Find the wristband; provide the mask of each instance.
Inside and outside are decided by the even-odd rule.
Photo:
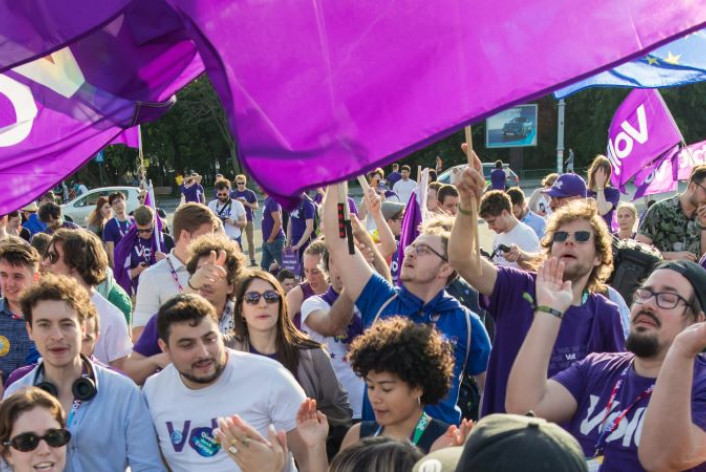
[[[463,208],[459,202],[457,209],[459,213],[469,216],[471,215],[471,213],[470,211]]]
[[[701,232],[702,231],[706,231],[706,226],[700,225]]]
[[[556,317],[560,319],[563,319],[564,313],[548,306],[539,306],[535,307],[535,311],[537,311],[547,313]]]
[[[190,280],[190,278],[187,282],[188,287],[191,288],[191,289],[197,291],[201,289],[199,288],[197,288],[192,285]]]

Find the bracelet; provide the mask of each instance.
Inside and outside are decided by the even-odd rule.
[[[469,216],[471,216],[471,212],[470,211],[463,208],[459,202],[457,209],[459,213]]]
[[[536,311],[547,313],[552,315],[560,319],[563,319],[564,313],[548,306],[537,306],[536,305],[535,310]]]
[[[197,288],[192,285],[190,280],[190,278],[187,282],[188,287],[191,288],[191,289],[197,291],[201,289],[199,288]]]
[[[702,231],[706,231],[706,226],[700,225],[701,232]]]

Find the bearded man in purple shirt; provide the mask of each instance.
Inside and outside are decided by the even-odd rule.
[[[590,470],[609,472],[706,470],[706,360],[700,355],[706,345],[706,325],[703,307],[706,302],[706,270],[689,260],[667,261],[660,264],[635,293],[631,313],[631,325],[626,347],[631,352],[591,354],[548,380],[546,373],[553,343],[569,317],[562,319],[572,300],[571,284],[564,281],[565,262],[553,258],[544,263],[537,277],[535,317],[512,370],[508,384],[507,407],[512,412],[532,411],[550,421],[564,424],[583,447]]]
[[[599,293],[604,289],[603,282],[612,269],[611,235],[593,206],[584,202],[576,202],[551,215],[547,225],[547,234],[541,245],[547,257],[558,257],[566,266],[563,276],[571,283],[573,291],[572,305],[553,349],[551,361],[548,366],[548,375],[554,375],[593,352],[614,352],[623,350],[624,340],[618,307]],[[477,228],[472,231],[478,220],[472,220],[470,209],[474,201],[480,201],[485,183],[479,158],[475,155],[475,166],[466,168],[457,178],[457,186],[460,196],[457,216],[448,246],[449,259],[459,274],[484,296],[483,304],[495,321],[496,333],[488,368],[482,410],[482,415],[505,412],[505,397],[507,381],[511,368],[534,317],[535,274],[509,267],[497,267],[482,257],[479,268],[471,255]]]

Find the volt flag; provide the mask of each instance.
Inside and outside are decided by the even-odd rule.
[[[654,50],[648,54],[609,70],[554,92],[555,97],[561,99],[583,89],[597,86],[606,87],[656,88],[678,86],[706,80],[706,29],[702,29]]]
[[[636,187],[636,191],[633,200],[637,200],[641,197],[651,195],[675,191],[677,187],[677,171],[679,150],[679,146],[675,146],[657,159],[653,164],[642,170],[635,175],[634,183]]]
[[[636,89],[630,93],[617,110],[610,124],[607,156],[611,162],[612,168],[611,182],[613,186],[623,190],[627,181],[642,169],[675,145],[683,141],[681,134],[659,92],[653,89]]]

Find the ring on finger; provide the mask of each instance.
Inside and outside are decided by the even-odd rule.
[[[246,448],[249,447],[249,442],[252,440],[247,436],[241,441]]]
[[[233,455],[237,455],[239,451],[235,446],[233,443],[228,447],[227,451]]]

